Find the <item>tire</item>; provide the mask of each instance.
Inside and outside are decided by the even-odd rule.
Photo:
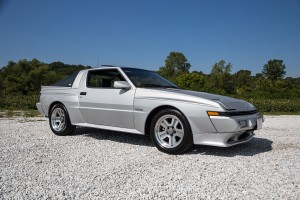
[[[151,123],[150,128],[150,136],[154,145],[161,151],[165,153],[172,154],[181,154],[185,152],[190,149],[193,144],[192,135],[190,127],[188,122],[184,115],[178,111],[174,109],[167,109],[158,112],[154,117]]]
[[[49,115],[49,124],[52,131],[55,135],[64,136],[69,135],[73,133],[75,129],[75,126],[71,124],[69,116],[67,110],[65,106],[61,104],[57,104],[52,107],[50,112]]]

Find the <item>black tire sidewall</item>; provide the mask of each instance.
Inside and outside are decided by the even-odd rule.
[[[49,116],[49,124],[52,131],[55,135],[63,136],[68,135],[70,135],[74,130],[75,126],[71,124],[68,112],[66,108],[63,104],[57,104],[53,106],[50,111]],[[54,130],[51,123],[51,116],[54,109],[57,109],[55,108],[60,108],[64,111],[65,117],[65,126],[63,130],[59,131]]]
[[[173,109],[166,109],[161,111],[160,111],[155,115],[154,116],[151,122],[150,129],[150,136],[153,143],[159,150],[165,153],[172,154],[181,154],[188,150],[192,145],[193,144],[192,139],[192,135],[190,126],[187,119],[186,118],[182,113],[177,110]],[[157,140],[155,136],[155,126],[158,120],[165,115],[173,115],[177,117],[181,121],[183,126],[184,126],[184,135],[182,140],[180,144],[177,146],[173,148],[167,148],[161,145]]]

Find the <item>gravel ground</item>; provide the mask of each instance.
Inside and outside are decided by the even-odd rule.
[[[77,128],[75,135],[63,137],[55,136],[51,131],[45,118],[22,118],[0,119],[0,199],[300,199],[300,115],[296,116],[267,116],[262,130],[256,132],[256,137],[248,143],[228,148],[222,148],[203,146],[196,146],[187,154],[176,156],[168,155],[160,152],[148,142],[147,138],[143,136],[86,128]]]

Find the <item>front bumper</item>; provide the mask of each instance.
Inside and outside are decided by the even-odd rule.
[[[259,120],[264,121],[264,119],[262,115],[258,113],[250,115],[234,116],[230,117],[222,116],[211,116],[210,119],[218,133],[214,133],[194,134],[193,137],[194,144],[208,145],[212,146],[227,147],[247,142],[253,138],[254,134],[254,130],[261,126],[257,124]]]
[[[197,134],[193,135],[194,144],[205,145],[223,147],[228,147],[239,144],[247,142],[253,138],[255,134],[254,134],[253,130],[249,130],[249,131],[242,132],[228,133],[213,133]]]

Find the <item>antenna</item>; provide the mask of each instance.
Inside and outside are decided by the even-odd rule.
[[[97,69],[98,67],[99,57],[98,55],[97,62]]]

